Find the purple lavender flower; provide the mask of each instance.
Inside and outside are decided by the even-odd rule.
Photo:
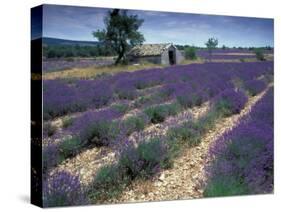
[[[88,204],[88,200],[87,199],[84,191],[80,183],[78,176],[71,175],[69,172],[64,171],[60,171],[53,174],[46,176],[48,177],[44,180],[43,189],[43,203],[44,207],[68,206],[71,205],[81,205]]]

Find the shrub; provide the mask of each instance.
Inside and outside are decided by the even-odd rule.
[[[265,61],[265,58],[263,53],[261,49],[256,49],[255,52],[257,60],[264,61]]]
[[[89,143],[98,146],[108,145],[111,139],[112,139],[117,135],[118,131],[117,123],[104,120],[99,120],[95,122],[94,122],[89,125],[87,129],[85,129],[84,135],[87,139]]]
[[[64,117],[62,120],[62,127],[65,128],[70,127],[68,126],[72,125],[73,121],[73,118],[66,116],[68,117]]]
[[[86,197],[81,185],[80,184],[79,177],[77,176],[72,175],[69,173],[64,171],[60,171],[48,176],[47,177],[43,182],[43,206],[46,207],[64,206],[75,205],[79,205],[88,204],[88,202],[87,197]]]
[[[121,175],[120,175],[118,167],[115,165],[107,165],[99,169],[95,177],[93,184],[94,187],[97,187],[101,189],[103,188],[107,188],[115,185],[120,179]]]
[[[181,105],[176,102],[174,103],[172,103],[168,105],[168,112],[169,116],[173,116],[177,115],[180,111],[181,109]]]
[[[209,181],[205,189],[204,190],[203,195],[206,197],[214,197],[227,196],[240,195],[244,195],[249,193],[249,189],[248,189],[247,185],[241,183],[238,178],[232,177],[218,176]]]
[[[197,58],[196,53],[196,49],[193,47],[189,47],[185,49],[185,57],[186,59],[195,60]]]
[[[143,116],[133,116],[129,117],[125,120],[123,122],[124,129],[126,130],[126,134],[129,135],[135,131],[140,131],[144,129],[148,121],[146,116],[142,115]]]
[[[203,102],[203,98],[200,94],[196,93],[191,93],[189,94],[177,96],[177,100],[181,106],[182,105],[185,108],[190,108],[196,106],[200,106]]]
[[[136,148],[132,145],[127,146],[120,154],[119,164],[121,169],[125,170],[126,174],[132,179],[139,177],[144,178],[148,178],[152,176],[156,173],[162,168],[168,166],[170,161],[169,160],[167,152],[167,148],[163,141],[159,138],[155,138],[148,141],[142,141]]]
[[[215,111],[223,116],[228,116],[232,114],[240,113],[241,110],[245,105],[247,101],[247,98],[244,93],[240,91],[236,91],[233,89],[227,89],[220,94],[214,99],[213,106]]]
[[[217,112],[213,110],[209,110],[209,112],[204,116],[199,119],[197,125],[201,127],[200,128],[201,133],[205,133],[213,128],[215,124],[216,119],[221,115]]]
[[[252,122],[248,123],[243,121],[242,124],[237,126],[235,129],[225,134],[215,142],[214,146],[211,147],[210,152],[210,156],[213,160],[211,164],[206,169],[206,173],[208,177],[207,185],[204,194],[208,196],[236,195],[262,193],[272,191],[273,179],[273,134],[272,127],[264,123]],[[231,191],[228,189],[234,189]]]
[[[127,104],[115,104],[111,106],[113,107],[112,108],[121,113],[122,114],[126,113],[130,108],[131,107]]]
[[[162,106],[156,106],[150,107],[144,110],[145,114],[149,117],[150,121],[150,122],[155,123],[159,123],[164,121],[168,114],[167,108],[165,106],[161,105]]]
[[[107,165],[99,169],[97,173],[91,186],[88,194],[90,199],[94,201],[107,199],[110,198],[117,197],[129,182],[129,179],[121,172],[122,170],[115,164],[111,164],[113,165]]]
[[[249,95],[254,96],[263,91],[266,87],[266,86],[265,82],[264,82],[260,80],[248,80],[250,81],[246,81],[244,85],[245,89],[248,91]]]
[[[72,125],[69,129],[73,135],[77,136],[82,141],[87,143],[85,144],[92,144],[98,146],[104,145],[108,145],[111,140],[115,138],[118,133],[118,123],[113,120],[120,116],[120,113],[115,110],[111,108],[94,112],[90,111],[85,113],[81,116],[75,119]]]
[[[151,123],[159,123],[164,121],[167,116],[172,115],[176,115],[180,109],[178,104],[170,104],[168,105],[162,105],[152,106],[145,109],[144,112],[149,118]]]
[[[82,141],[78,138],[80,137],[74,137],[66,139],[60,143],[59,147],[61,155],[65,158],[66,158],[75,154],[80,150],[83,145]]]
[[[134,103],[135,107],[140,107],[151,102],[152,102],[153,98],[152,96],[141,96],[141,97],[137,99]]]
[[[201,127],[197,124],[193,122],[186,122],[181,126],[173,128],[168,131],[168,137],[172,139],[173,138],[184,142],[188,144],[188,146],[194,146],[200,143],[201,138],[201,134],[200,133]]]

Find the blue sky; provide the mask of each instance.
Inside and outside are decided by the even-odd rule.
[[[145,21],[140,29],[146,39],[145,43],[164,43],[171,42],[175,44],[186,44],[200,46],[204,46],[204,44],[209,37],[216,37],[219,41],[219,46],[223,45],[230,46],[264,46],[268,45],[273,46],[273,19],[251,18],[242,17],[224,16],[206,15],[182,13],[161,12],[134,10],[130,10],[129,13],[136,14]],[[96,40],[92,35],[93,31],[104,28],[103,20],[109,9],[97,8],[48,5],[44,5],[43,16],[43,36],[75,40],[85,40],[90,41]]]

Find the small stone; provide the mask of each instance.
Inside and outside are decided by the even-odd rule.
[[[160,181],[164,181],[165,177],[165,175],[166,174],[162,173],[159,178]]]

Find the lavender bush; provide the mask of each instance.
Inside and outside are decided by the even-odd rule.
[[[119,165],[122,170],[125,170],[126,174],[132,179],[138,177],[147,178],[152,176],[159,171],[160,168],[165,166],[168,162],[167,153],[167,148],[163,140],[155,138],[149,141],[144,141],[139,144],[137,148],[132,145],[128,145],[121,153],[119,161]]]
[[[44,180],[43,189],[43,203],[44,207],[53,207],[62,206],[77,205],[81,205],[88,204],[88,201],[84,191],[83,190],[79,180],[78,176],[71,175],[70,173],[64,171],[60,171],[53,174],[49,176]]]
[[[55,143],[50,142],[43,146],[42,156],[43,162],[43,171],[45,172],[52,167],[56,165],[61,161],[59,149],[58,145]]]
[[[241,110],[245,105],[248,99],[244,93],[240,91],[236,91],[233,89],[227,89],[214,99],[213,106],[214,107],[216,111],[218,111],[224,116],[230,116],[228,115],[239,113]]]
[[[72,126],[68,129],[70,131],[75,135],[79,137],[80,140],[97,145],[107,145],[110,140],[111,136],[114,136],[114,125],[112,124],[112,120],[120,116],[122,114],[115,110],[116,109],[109,108],[109,109],[98,111],[91,112],[91,111],[87,112],[73,122]]]
[[[220,196],[233,195],[250,194],[269,193],[273,191],[273,113],[273,90],[270,90],[254,107],[250,114],[234,129],[226,133],[218,139],[210,149],[209,156],[213,161],[205,168],[207,177],[207,182],[204,193],[205,196]],[[265,114],[264,116],[260,116],[261,113]],[[264,118],[268,116],[270,118]]]
[[[152,106],[145,109],[144,112],[149,118],[150,122],[156,124],[154,123],[159,123],[164,121],[166,118],[167,117],[171,115],[176,115],[180,110],[180,108],[178,104],[174,103],[171,104],[161,105]]]
[[[250,81],[246,81],[244,84],[245,89],[246,89],[249,94],[249,95],[254,96],[263,91],[266,87],[266,86],[265,82],[264,82],[260,80],[248,80]]]

